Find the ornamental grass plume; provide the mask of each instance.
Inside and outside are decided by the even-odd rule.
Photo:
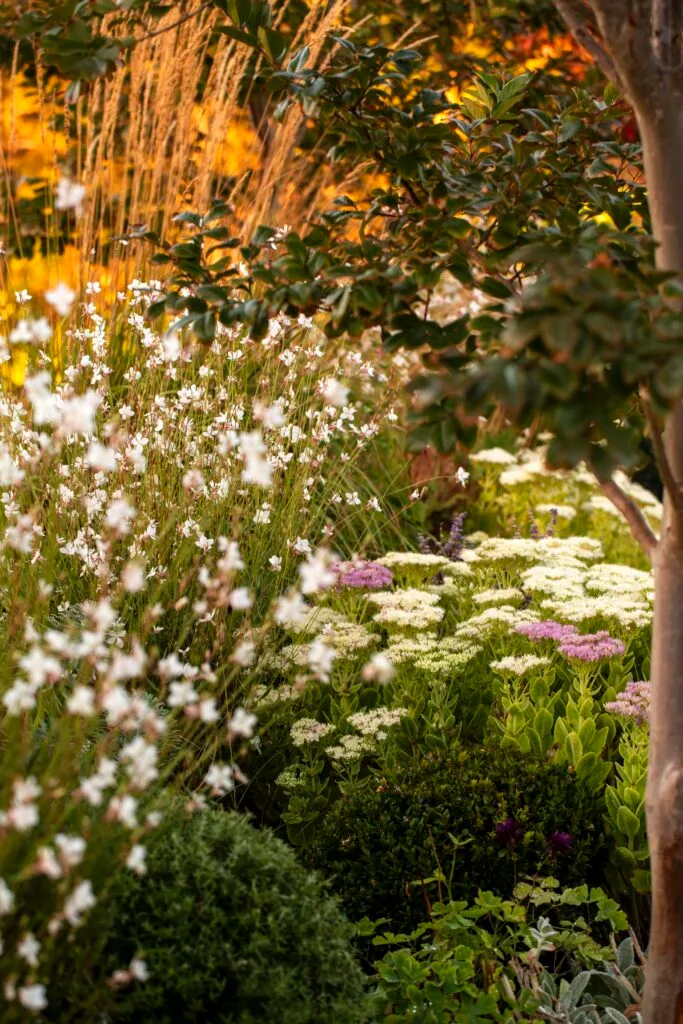
[[[592,634],[578,634],[568,637],[560,643],[558,649],[560,653],[569,658],[574,658],[586,662],[594,662],[610,657],[622,655],[625,650],[625,644],[621,640],[611,637],[609,633],[603,630]]]
[[[620,717],[631,718],[640,725],[649,721],[651,694],[651,683],[647,681],[634,681],[628,683],[626,689],[617,695],[616,700],[605,704],[605,710]]]

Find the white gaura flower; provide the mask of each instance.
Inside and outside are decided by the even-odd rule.
[[[34,319],[25,319],[19,320],[15,327],[10,331],[9,338],[10,343],[15,344],[23,344],[41,346],[46,344],[52,336],[52,328],[49,321],[46,317],[41,317]]]
[[[325,547],[318,549],[306,562],[299,567],[299,574],[301,578],[301,590],[303,594],[311,594],[327,588],[335,584],[337,580],[337,575],[334,568],[339,559]]]
[[[204,782],[215,795],[225,795],[234,789],[233,769],[231,765],[224,764],[216,762],[212,765],[204,778]]]
[[[39,687],[22,679],[17,679],[7,690],[3,695],[2,701],[9,715],[16,716],[25,710],[29,710],[35,706],[36,702],[36,694]]]
[[[327,404],[339,408],[343,407],[348,403],[349,388],[334,378],[327,378],[322,385],[322,394]]]
[[[41,371],[34,375],[28,376],[24,379],[24,391],[32,407],[34,425],[39,426],[56,423],[60,416],[60,403],[58,398],[51,390],[51,381],[50,374],[46,371]]]
[[[78,715],[84,717],[90,717],[96,713],[95,697],[96,697],[95,691],[92,687],[85,685],[76,685],[68,699],[66,704],[68,712],[74,715]]]
[[[74,434],[93,434],[95,427],[95,415],[102,401],[102,396],[93,390],[88,390],[82,395],[75,396],[63,402],[61,409],[59,427],[61,432],[67,436]]]
[[[66,176],[62,176],[57,183],[55,198],[55,208],[62,211],[69,210],[73,210],[76,216],[80,215],[86,191],[85,187],[81,184],[75,182]]]
[[[240,587],[235,589],[230,593],[229,600],[230,607],[234,611],[242,611],[250,609],[253,604],[253,600],[247,587]]]
[[[121,575],[121,584],[124,590],[128,593],[137,593],[144,589],[146,583],[144,570],[142,566],[139,562],[131,561],[126,564]]]
[[[117,467],[117,461],[116,452],[111,448],[97,441],[93,441],[90,445],[86,453],[85,460],[87,465],[96,471],[104,473],[109,473],[114,471]]]
[[[137,816],[138,802],[131,794],[123,794],[121,795],[116,795],[110,800],[107,812],[107,818],[121,822],[124,826],[130,829],[136,828],[138,824]]]
[[[32,684],[39,687],[46,682],[55,682],[59,680],[63,672],[61,664],[55,657],[42,650],[35,644],[28,652],[20,658],[19,665],[25,673]]]
[[[240,454],[244,461],[244,467],[242,473],[242,478],[244,482],[266,487],[272,483],[272,467],[267,457],[267,448],[263,441],[261,432],[258,430],[248,432],[241,432],[238,436],[238,445]]]
[[[86,842],[84,838],[80,836],[70,835],[60,833],[55,836],[55,844],[59,850],[61,862],[67,869],[78,865],[81,861],[85,853],[86,847]]]
[[[256,648],[255,644],[252,640],[246,639],[239,642],[235,647],[232,653],[230,660],[235,663],[243,667],[248,667],[252,665],[255,658]]]
[[[171,328],[164,336],[161,343],[162,351],[162,359],[166,362],[175,362],[179,359],[181,352],[181,345],[178,333]]]
[[[135,513],[135,509],[125,497],[113,499],[108,508],[105,517],[106,525],[115,531],[119,535],[127,534],[130,530],[130,525]]]
[[[143,982],[149,979],[149,970],[146,961],[139,957],[135,957],[130,961],[129,970],[131,975],[134,979]]]
[[[140,875],[144,875],[147,871],[146,860],[147,851],[145,846],[136,843],[131,849],[125,862],[127,867],[131,870]]]
[[[21,483],[25,476],[25,472],[17,466],[7,449],[3,447],[0,451],[0,487],[7,488],[13,487]]]
[[[204,698],[198,702],[198,716],[201,721],[207,724],[211,724],[219,721],[220,715],[215,698]]]
[[[132,708],[132,699],[125,689],[119,685],[115,685],[108,688],[103,694],[100,701],[102,709],[105,713],[107,717],[107,721],[109,725],[116,725],[126,719],[130,713]]]
[[[311,609],[299,591],[289,591],[291,592],[276,600],[273,610],[273,617],[276,624],[292,628],[300,628],[307,622]]]
[[[95,906],[96,902],[91,882],[88,880],[84,880],[77,885],[65,902],[63,912],[65,919],[74,927],[78,927],[82,922],[84,915]]]
[[[274,429],[281,427],[286,423],[286,418],[283,412],[282,405],[279,401],[270,406],[258,401],[256,401],[253,408],[254,418],[261,422],[265,430]]]
[[[41,944],[32,932],[27,932],[17,946],[17,955],[22,959],[30,966],[34,968],[38,966]]]
[[[334,662],[337,656],[336,651],[319,638],[316,638],[310,645],[308,649],[306,658],[308,666],[319,680],[323,682],[327,682]]]
[[[36,874],[42,874],[52,879],[60,878],[63,874],[63,870],[53,850],[49,847],[43,846],[38,849],[34,870]]]
[[[169,695],[166,701],[170,707],[184,707],[196,701],[198,695],[192,683],[188,681],[183,682],[177,681],[172,681],[169,687]]]
[[[228,724],[228,731],[236,736],[241,736],[248,739],[253,736],[255,727],[257,722],[257,716],[240,707],[234,713]]]
[[[205,480],[203,475],[199,469],[191,469],[184,474],[182,480],[182,485],[184,490],[189,493],[197,493],[203,491],[205,487]]]
[[[361,673],[362,677],[365,681],[375,681],[381,683],[388,683],[395,676],[396,672],[394,665],[390,658],[384,652],[376,652],[364,666]]]
[[[48,1004],[45,985],[41,984],[31,984],[33,985],[23,986],[18,989],[17,994],[19,1002],[27,1009],[33,1012],[38,1013],[46,1009]]]
[[[224,537],[218,537],[218,549],[222,553],[222,557],[219,563],[219,570],[227,572],[240,570],[244,568],[245,564],[240,554],[239,547],[236,541]]]
[[[59,316],[63,317],[67,316],[70,311],[76,297],[76,293],[63,282],[59,282],[55,287],[45,292],[45,299],[55,310]]]
[[[122,749],[120,759],[126,766],[132,785],[135,789],[144,789],[157,778],[159,773],[157,765],[158,755],[157,747],[146,741],[142,736],[138,736]]]
[[[105,790],[115,784],[117,765],[112,759],[103,757],[100,761],[96,773],[80,782],[79,791],[86,800],[93,806],[101,804]]]
[[[4,879],[0,878],[0,916],[4,916],[8,914],[13,910],[15,901],[14,895],[7,885]]]

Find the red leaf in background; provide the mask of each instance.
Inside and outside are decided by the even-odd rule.
[[[622,142],[629,143],[634,143],[638,142],[640,138],[637,123],[635,117],[631,115],[627,117],[621,122],[620,134]]]

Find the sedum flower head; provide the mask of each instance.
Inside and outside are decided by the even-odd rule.
[[[470,461],[482,464],[507,466],[516,464],[515,456],[500,447],[491,447],[470,455]]]
[[[558,647],[560,653],[569,658],[573,658],[586,662],[594,662],[610,657],[622,655],[626,649],[622,640],[611,637],[607,631],[600,631],[593,634],[578,634],[565,638]]]
[[[293,745],[299,747],[317,742],[329,734],[333,729],[331,724],[318,722],[317,720],[308,717],[300,719],[293,724],[290,730],[290,735]]]
[[[348,587],[367,590],[381,590],[393,585],[393,575],[390,568],[378,562],[367,561],[365,562],[341,562],[337,567],[339,588]]]
[[[375,738],[387,728],[400,723],[401,718],[409,714],[408,709],[401,707],[396,708],[380,707],[369,711],[353,713],[348,719],[349,723],[363,735],[370,736]]]
[[[338,744],[326,748],[325,753],[334,760],[356,760],[363,756],[363,754],[374,751],[376,747],[374,740],[370,736],[360,735],[343,735],[339,740]]]
[[[651,696],[651,684],[647,681],[628,682],[625,690],[618,694],[615,701],[605,703],[605,709],[609,712],[620,717],[630,718],[641,724],[649,721]]]
[[[524,595],[520,588],[511,587],[507,588],[490,589],[472,594],[472,598],[474,602],[481,605],[490,604],[506,604],[513,601],[523,601]]]
[[[546,657],[529,654],[518,656],[508,656],[490,663],[490,667],[502,673],[510,673],[516,675],[522,675],[531,670],[550,663],[550,658]]]

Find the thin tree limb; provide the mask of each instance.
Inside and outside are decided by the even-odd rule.
[[[554,0],[555,6],[572,34],[579,45],[588,52],[598,66],[609,80],[619,89],[624,89],[616,65],[607,49],[599,42],[590,30],[588,23],[578,10],[574,0]]]
[[[621,513],[625,519],[635,539],[648,556],[652,560],[658,542],[656,536],[638,505],[630,498],[624,492],[612,479],[608,481],[600,481],[600,485],[603,492]]]
[[[148,33],[136,39],[136,45],[140,43],[164,34],[192,19],[196,17],[205,10],[214,5],[212,0],[207,0],[194,10],[189,12],[170,24],[156,30]]]
[[[662,433],[652,406],[646,393],[641,391],[640,398],[642,407],[648,426],[653,448],[655,459],[665,490],[668,494],[674,506],[679,517],[683,520],[683,488],[676,481],[665,447]]]

